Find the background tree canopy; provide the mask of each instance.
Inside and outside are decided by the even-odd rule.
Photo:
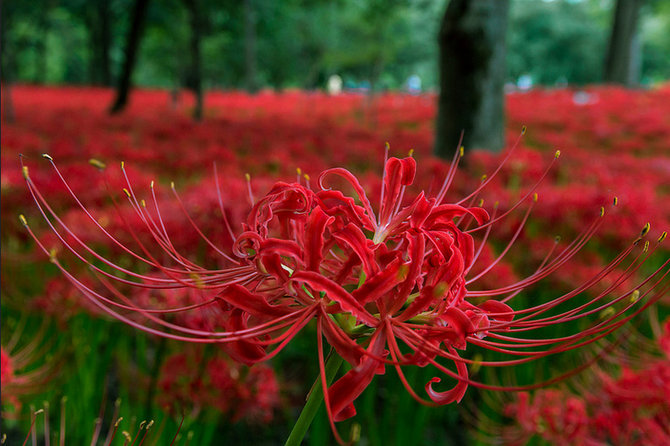
[[[201,0],[196,2],[200,19],[202,79],[204,88],[241,88],[249,85],[245,55],[247,39],[253,39],[254,82],[261,87],[288,88],[321,88],[330,74],[340,74],[348,87],[371,86],[378,89],[401,88],[413,73],[421,77],[423,89],[437,88],[437,33],[445,4],[428,0],[358,1],[289,0],[284,2],[252,0],[246,2]],[[36,0],[32,2],[4,2],[2,16],[5,65],[4,74],[19,82],[112,85],[120,73],[127,30],[134,1]],[[536,84],[585,84],[603,81],[603,65],[612,19],[614,0],[556,0],[552,1],[512,0],[508,27],[507,80],[514,83],[522,76]],[[189,85],[189,44],[191,23],[186,3],[181,0],[149,2],[133,83],[141,86],[172,87]],[[640,11],[639,60],[642,84],[649,84],[666,79],[670,69],[670,4],[663,0],[644,1]]]

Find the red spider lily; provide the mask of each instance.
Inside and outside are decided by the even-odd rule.
[[[25,345],[19,346],[23,331],[23,326],[19,326],[13,333],[6,345],[0,349],[0,364],[2,387],[2,405],[10,410],[1,412],[3,417],[17,417],[21,407],[21,398],[41,391],[50,380],[54,378],[58,369],[58,365],[52,362],[42,363],[45,356],[51,346],[50,342],[45,342],[44,333],[45,326]]]
[[[460,401],[469,385],[492,389],[523,390],[547,384],[508,387],[488,385],[469,379],[467,365],[507,367],[586,345],[611,333],[660,297],[668,288],[669,258],[651,275],[638,279],[637,272],[666,236],[664,232],[655,243],[645,240],[650,226],[604,267],[569,292],[530,307],[514,309],[515,297],[564,266],[587,242],[603,223],[604,207],[572,242],[559,249],[553,246],[533,273],[511,284],[473,292],[472,286],[496,266],[518,238],[537,198],[535,190],[558,158],[558,154],[520,201],[499,214],[496,208],[490,214],[473,204],[503,166],[499,166],[478,188],[457,203],[445,203],[446,194],[454,179],[461,154],[457,153],[444,181],[435,194],[420,193],[411,200],[404,200],[406,189],[413,183],[417,165],[412,157],[386,159],[380,201],[377,213],[355,175],[343,168],[328,169],[319,176],[317,190],[310,188],[309,177],[294,183],[277,182],[268,193],[254,203],[240,234],[235,236],[221,202],[222,227],[236,239],[230,254],[217,247],[193,221],[176,191],[175,200],[202,239],[219,254],[224,267],[211,269],[198,265],[176,249],[165,226],[153,186],[149,203],[137,196],[129,180],[124,191],[130,205],[154,240],[153,247],[143,243],[132,224],[126,227],[137,247],[134,251],[109,233],[72,193],[74,201],[110,242],[143,266],[135,271],[108,259],[87,245],[54,211],[23,167],[27,185],[43,216],[62,244],[93,271],[107,294],[88,286],[74,274],[34,235],[24,218],[23,224],[55,265],[91,302],[109,314],[141,330],[169,338],[198,343],[222,343],[233,358],[248,365],[268,359],[280,352],[311,320],[316,319],[319,361],[327,411],[336,437],[335,423],[355,415],[354,402],[375,376],[392,366],[411,395],[423,404],[438,405]],[[528,201],[529,207],[500,255],[485,266],[477,264],[492,228]],[[123,291],[134,287],[155,291],[186,288],[201,296],[199,301],[167,307],[139,305]],[[441,378],[435,377],[424,386],[429,399],[422,399],[406,380],[402,366],[430,364],[455,382],[450,390],[435,389]],[[323,337],[352,368],[326,390]],[[602,318],[571,335],[554,338],[533,337],[534,330],[589,318],[598,314]],[[211,306],[218,309],[214,326],[198,327],[181,322],[171,314],[203,311]],[[514,359],[499,361],[474,361],[460,356],[468,344],[508,354]],[[325,184],[338,176],[354,191],[354,198]],[[66,187],[72,192],[50,156],[45,155]],[[557,306],[570,302],[572,308],[558,312]],[[594,288],[606,280],[604,289]],[[510,149],[502,164],[512,156]]]
[[[502,428],[501,434],[507,444],[526,444],[534,434],[554,444],[596,445],[609,444],[637,445],[641,446],[664,445],[670,443],[670,353],[666,348],[670,333],[670,319],[665,323],[665,330],[657,340],[657,348],[663,355],[638,354],[640,350],[645,350],[644,344],[636,343],[633,351],[615,360],[627,362],[618,376],[601,369],[595,371],[587,385],[581,385],[577,394],[567,390],[541,390],[531,397],[528,393],[521,393],[513,403],[506,405],[505,413],[519,422],[517,426]]]
[[[158,385],[160,390],[158,400],[163,407],[178,412],[188,407],[195,415],[201,409],[211,407],[221,412],[228,414],[233,422],[243,419],[251,423],[267,423],[271,421],[280,402],[279,393],[279,385],[272,369],[265,364],[257,364],[250,368],[244,367],[220,356],[204,358],[201,351],[187,352],[171,355],[161,367]]]

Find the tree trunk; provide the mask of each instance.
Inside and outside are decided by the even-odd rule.
[[[244,0],[243,6],[244,22],[244,39],[245,61],[245,87],[250,92],[254,92],[258,90],[257,76],[256,53],[256,23],[254,7],[253,8],[252,0]]]
[[[193,112],[193,118],[197,121],[202,120],[203,110],[203,100],[200,45],[201,39],[201,31],[202,27],[197,0],[184,0],[184,2],[189,14],[190,30],[190,50],[191,62],[187,78],[188,87],[192,90],[195,96],[195,106]]]
[[[116,97],[110,109],[110,114],[116,114],[121,112],[127,104],[129,93],[131,87],[132,75],[136,61],[143,27],[148,7],[149,0],[136,0],[132,14],[131,23],[127,38],[125,50],[125,56],[118,84]]]
[[[638,21],[640,8],[644,0],[617,0],[605,64],[604,77],[605,82],[617,83],[627,86],[633,86],[638,83],[640,66],[637,52],[639,43],[637,36]]]
[[[439,53],[440,87],[434,154],[448,159],[457,149],[459,138],[463,133],[463,146],[498,151],[504,146],[504,102],[505,60],[505,38],[510,0],[450,0],[439,30]]]

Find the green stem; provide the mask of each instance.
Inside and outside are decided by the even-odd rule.
[[[312,387],[302,411],[291,432],[284,446],[299,446],[307,432],[324,398],[320,375]],[[333,351],[329,356],[325,364],[326,382],[328,386],[333,380],[343,361],[342,357]]]

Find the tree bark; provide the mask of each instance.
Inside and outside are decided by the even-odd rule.
[[[605,82],[621,84],[627,86],[635,86],[639,81],[639,75],[640,67],[638,53],[639,40],[637,36],[639,13],[644,0],[617,0],[605,63],[604,76]]]
[[[110,109],[110,114],[117,114],[124,110],[127,104],[132,81],[132,75],[136,61],[143,27],[148,7],[149,0],[136,0],[132,14],[131,23],[127,38],[125,50],[125,56],[121,72],[119,78],[116,97]]]
[[[193,118],[197,121],[202,120],[203,110],[203,99],[200,44],[202,24],[200,19],[200,15],[197,0],[183,0],[189,14],[190,30],[190,55],[191,57],[190,66],[187,78],[187,87],[192,90],[195,96],[195,106],[193,112]]]
[[[440,92],[438,100],[438,110],[434,151],[437,156],[448,158],[458,149],[457,144],[462,133],[465,147],[499,151],[504,145],[504,96],[505,66],[505,38],[510,0],[451,0],[443,17],[438,37],[439,45]]]
[[[244,40],[245,62],[245,87],[250,92],[254,92],[258,90],[257,75],[256,52],[256,20],[254,7],[251,0],[244,0],[243,6],[244,22]]]

